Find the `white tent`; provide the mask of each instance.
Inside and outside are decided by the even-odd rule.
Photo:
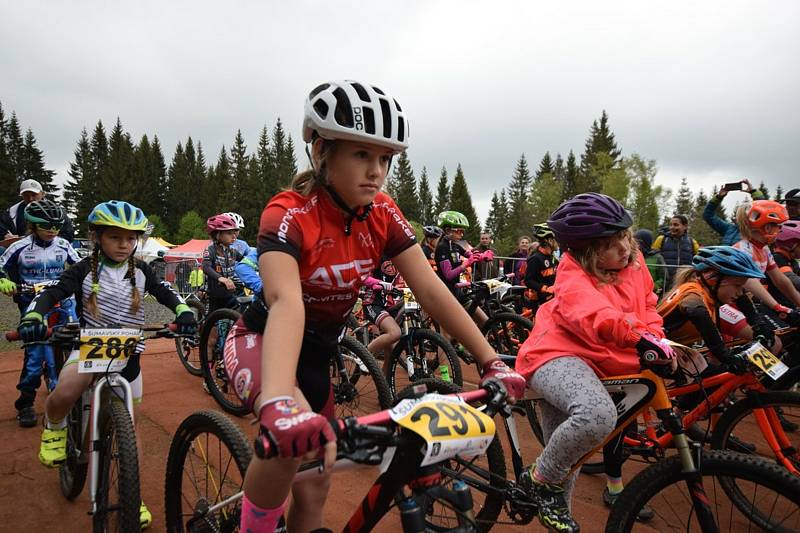
[[[144,243],[139,245],[135,254],[135,257],[148,263],[160,257],[159,252],[166,254],[169,248],[160,242],[160,240],[156,238],[148,238]]]

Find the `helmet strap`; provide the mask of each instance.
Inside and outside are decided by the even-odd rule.
[[[325,185],[324,187],[338,207],[346,213],[345,235],[350,235],[352,222],[354,218],[359,221],[363,221],[366,220],[373,207],[373,203],[371,201],[368,205],[360,207],[360,212],[349,207],[335,190],[329,185]]]

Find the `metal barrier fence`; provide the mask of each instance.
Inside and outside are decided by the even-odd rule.
[[[181,296],[185,296],[193,292],[199,287],[203,285],[202,266],[200,262],[194,259],[187,259],[181,261],[164,263],[163,279],[172,285],[172,286]]]

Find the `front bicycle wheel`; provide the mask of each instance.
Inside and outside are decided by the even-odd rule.
[[[484,325],[481,329],[483,334],[496,353],[517,356],[520,347],[528,337],[533,327],[533,323],[529,320],[515,313],[503,312],[495,313]]]
[[[784,391],[752,393],[727,408],[714,426],[711,442],[712,449],[727,449],[738,452],[757,455],[776,461],[796,476],[800,476],[800,393]]]
[[[345,335],[338,343],[339,355],[336,360],[331,360],[331,377],[334,395],[336,417],[357,416],[391,408],[393,403],[393,397],[385,377],[380,367],[368,349],[353,337]],[[341,362],[342,368],[338,368]]]
[[[98,485],[96,497],[96,511],[93,516],[93,529],[94,533],[111,531],[128,532],[140,532],[140,482],[136,438],[132,420],[124,404],[111,399],[105,406],[100,420]]]
[[[199,334],[189,337],[175,337],[176,351],[183,366],[192,375],[199,376],[203,375],[199,352]],[[186,301],[186,305],[188,305],[193,313],[198,324],[202,323],[205,313],[205,309],[201,302],[193,299]]]
[[[412,328],[408,334],[402,336],[392,351],[387,374],[387,379],[391,393],[394,395],[408,385],[423,379],[434,378],[440,381],[451,382],[460,388],[463,384],[463,377],[458,357],[452,344],[439,334],[431,330]]]
[[[789,532],[800,530],[800,478],[791,475],[785,470],[760,458],[726,451],[703,452],[700,467],[705,495],[719,531],[749,531],[759,528],[771,531]],[[629,482],[612,507],[606,526],[606,532],[651,531],[701,531],[688,489],[687,480],[688,474],[683,473],[679,456],[672,456],[645,469]],[[720,484],[724,479],[733,479],[746,495],[750,509],[758,509],[759,513],[745,512],[732,502]],[[640,510],[648,505],[656,515],[652,520],[641,524],[636,521]]]
[[[471,490],[475,520],[479,531],[484,532],[489,531],[495,523],[503,507],[505,487],[507,483],[505,459],[499,438],[496,436],[483,456],[468,460],[456,457],[439,464],[442,480],[441,484],[450,490],[454,481],[459,480],[465,483]],[[449,531],[459,526],[460,522],[458,513],[446,502],[433,499],[419,503],[424,506],[426,517],[426,530],[435,531]],[[427,391],[442,394],[452,394],[460,392],[460,388],[453,383],[427,378],[408,386],[398,394],[398,400],[413,397],[413,385],[424,385]]]
[[[241,499],[232,497],[242,492],[245,472],[252,457],[252,449],[241,430],[229,419],[220,413],[212,411],[200,411],[191,415],[180,424],[172,440],[167,460],[165,484],[165,510],[167,531],[171,533],[181,533],[185,531],[198,531],[239,532]],[[212,512],[208,512],[209,508],[225,501],[224,505]]]
[[[214,311],[207,316],[200,335],[200,362],[207,391],[226,412],[241,417],[247,415],[249,411],[237,395],[233,384],[228,377],[224,362],[224,345],[227,335],[240,316],[239,312],[232,309],[222,308]]]
[[[82,422],[82,402],[79,398],[67,416],[67,460],[59,467],[59,481],[61,492],[66,499],[73,500],[82,492],[86,480],[88,465],[88,450],[84,450],[83,457],[80,449],[83,445]]]

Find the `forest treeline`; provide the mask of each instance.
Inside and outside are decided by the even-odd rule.
[[[135,141],[119,118],[109,131],[100,120],[90,132],[85,128],[79,133],[65,183],[59,188],[31,129],[24,130],[15,112],[7,116],[0,101],[0,208],[6,208],[19,200],[18,185],[24,179],[37,179],[53,197],[59,199],[76,221],[79,232],[85,230],[84,222],[91,207],[105,199],[123,199],[141,207],[155,226],[155,234],[177,243],[204,236],[204,221],[209,215],[230,210],[240,213],[247,223],[242,235],[246,240],[254,239],[261,210],[270,197],[287,186],[298,168],[294,143],[279,119],[271,128],[264,125],[254,147],[249,148],[240,130],[236,132],[229,147],[223,146],[209,158],[200,141],[189,138],[178,143],[168,161],[158,136],[145,134]],[[421,225],[434,224],[439,211],[452,210],[463,212],[471,223],[466,239],[475,244],[482,228],[493,233],[498,250],[510,253],[519,235],[529,234],[532,224],[543,221],[564,199],[585,191],[599,191],[617,198],[632,212],[636,227],[655,230],[674,212],[688,215],[691,233],[701,244],[717,244],[720,238],[701,218],[709,197],[701,190],[694,195],[685,177],[676,192],[655,183],[657,161],[635,154],[624,157],[609,124],[609,116],[605,111],[591,124],[585,145],[578,158],[571,149],[566,157],[546,150],[534,169],[523,152],[508,176],[498,169],[497,183],[507,183],[493,193],[487,220],[479,221],[462,164],[457,164],[452,179],[446,165],[432,176],[424,166],[416,173],[406,152],[395,158],[386,188],[409,219]],[[780,185],[775,192],[775,200],[783,195]],[[768,199],[771,193],[761,184],[761,188]]]

